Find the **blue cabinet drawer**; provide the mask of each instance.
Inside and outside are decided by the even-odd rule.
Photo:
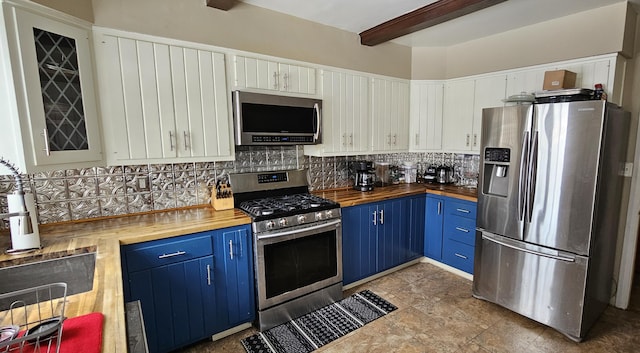
[[[475,219],[463,218],[464,217],[452,216],[448,215],[445,219],[444,224],[444,237],[467,244],[473,246],[475,245],[475,227],[476,223]]]
[[[467,218],[472,219],[475,221],[476,217],[476,211],[477,207],[475,202],[466,201],[453,198],[449,198],[445,203],[445,214],[449,215],[453,215]]]
[[[443,262],[451,266],[473,275],[474,255],[474,246],[469,245],[445,238],[443,242]]]
[[[126,246],[125,253],[127,264],[127,269],[129,273],[142,270],[192,259],[213,254],[213,248],[211,235],[206,233],[200,233],[200,236],[186,238],[182,237],[171,240],[167,239]]]

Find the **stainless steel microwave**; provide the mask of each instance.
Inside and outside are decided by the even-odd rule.
[[[321,142],[321,115],[322,101],[317,99],[273,95],[242,91],[232,91],[235,145],[302,145],[317,144]]]

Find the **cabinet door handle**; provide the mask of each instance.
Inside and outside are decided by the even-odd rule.
[[[189,149],[190,143],[189,134],[185,131],[183,131],[184,145],[185,151],[188,151]]]
[[[470,146],[470,134],[466,134],[466,145],[467,147]]]
[[[441,202],[438,202],[437,210],[437,214],[439,215],[441,214],[442,204]]]
[[[415,136],[415,145],[418,146],[419,144],[419,133],[416,133]]]
[[[458,227],[455,228],[455,229],[462,232],[469,233],[469,230],[464,228]]]
[[[474,134],[473,141],[473,146],[476,147],[477,145],[477,134]]]
[[[284,90],[288,90],[288,79],[289,77],[287,73],[286,72],[283,76],[284,83],[283,88]]]
[[[170,151],[173,151],[174,149],[174,136],[172,131],[169,131],[170,148]]]
[[[346,146],[346,134],[343,134],[342,139],[343,137],[343,146]]]
[[[47,156],[50,156],[51,154],[49,143],[49,141],[48,130],[45,128],[44,127],[42,135],[44,139],[44,143],[45,147],[43,151],[44,151]]]
[[[377,212],[375,211],[371,214],[373,215],[373,219],[372,221],[374,226],[378,225],[377,224]]]
[[[456,211],[469,214],[470,212],[469,210],[465,209],[457,208]]]
[[[158,256],[158,259],[163,259],[178,256],[184,255],[187,253],[184,251],[176,251],[178,252],[167,254],[163,254]]]
[[[391,143],[391,134],[388,134],[388,141],[387,143],[390,147]]]
[[[467,256],[462,255],[457,253],[454,253],[455,255],[456,256],[466,260],[467,258],[468,260]]]
[[[233,260],[233,244],[232,240],[229,240],[229,249],[230,259]]]
[[[393,144],[394,146],[397,145],[397,134],[394,134],[393,137]]]
[[[350,136],[350,146],[353,146],[353,133],[351,133]]]
[[[384,223],[384,210],[380,210],[380,224],[383,225]]]
[[[273,75],[274,79],[274,87],[272,88],[277,89],[278,89],[279,85],[279,76],[277,71],[274,71]]]
[[[207,265],[207,283],[210,287],[211,283],[211,266],[209,265]]]

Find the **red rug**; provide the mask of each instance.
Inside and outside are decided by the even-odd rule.
[[[103,314],[97,312],[66,319],[63,324],[62,339],[60,349],[60,353],[100,353],[102,344],[103,324]]]
[[[103,329],[103,314],[96,312],[80,316],[66,319],[63,324],[62,337],[59,353],[101,353]],[[28,344],[23,347],[23,353],[34,353],[33,345]],[[46,343],[39,351],[46,352]],[[52,347],[52,352],[56,350]],[[55,345],[55,341],[52,343]]]

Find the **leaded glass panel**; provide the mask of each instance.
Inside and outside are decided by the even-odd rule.
[[[39,74],[48,136],[49,150],[54,151],[85,150],[89,148],[88,143],[77,56],[77,47],[74,39],[36,28],[34,28],[35,45],[39,69]]]

